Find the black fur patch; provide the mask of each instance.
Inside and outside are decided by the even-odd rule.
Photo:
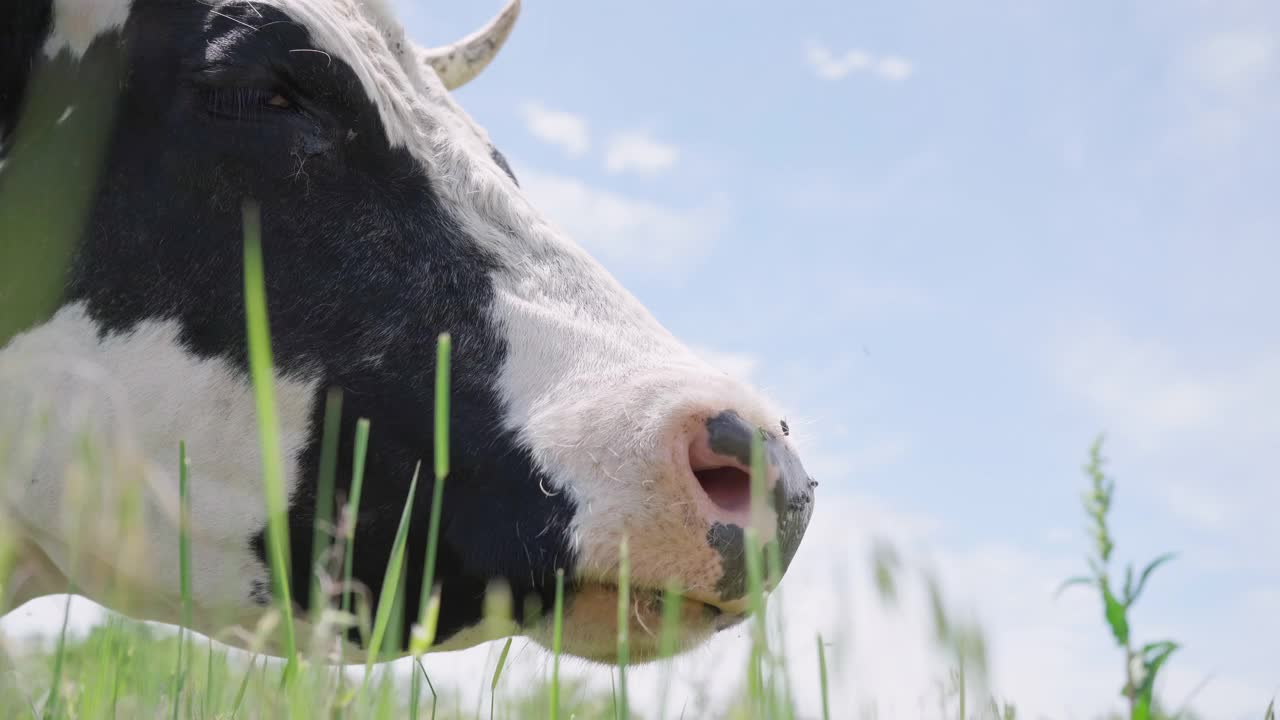
[[[310,444],[300,459],[300,487],[290,500],[291,580],[296,602],[309,603],[312,533],[324,392],[334,386],[344,393],[337,493],[344,497],[349,490],[354,424],[363,416],[373,423],[354,559],[355,577],[377,597],[415,464],[425,468],[413,509],[405,607],[418,608],[430,504],[435,343],[440,332],[453,334],[452,473],[446,486],[437,577],[444,585],[438,638],[442,640],[481,619],[484,588],[496,578],[512,588],[518,621],[529,599],[551,609],[556,569],[574,570],[567,532],[575,509],[564,493],[549,498],[540,489],[541,473],[503,425],[496,388],[507,347],[489,318],[496,260],[471,241],[442,208],[421,165],[403,149],[391,149],[377,112],[347,64],[319,53],[289,51],[312,48],[306,30],[269,7],[222,6],[216,15],[201,1],[136,0],[123,33],[126,62],[104,177],[71,273],[69,299],[83,301],[105,332],[124,331],[147,319],[175,319],[187,350],[246,368],[242,273],[241,202],[253,197],[262,207],[263,245],[273,349],[278,370],[320,379]],[[245,540],[267,561],[262,534]],[[264,592],[246,582],[245,597],[263,601]],[[194,453],[201,439],[188,438]]]

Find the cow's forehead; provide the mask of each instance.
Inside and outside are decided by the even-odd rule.
[[[422,49],[411,40],[386,0],[252,0],[249,5],[275,8],[306,29],[316,47],[349,65],[379,113],[389,142],[394,147],[405,147],[426,163],[436,154],[429,148],[439,145],[439,139],[432,136],[443,131],[455,136],[450,140],[487,156],[487,135],[452,100],[440,80],[422,59]],[[243,3],[243,0],[223,0],[221,6]]]
[[[432,134],[449,133],[451,143],[487,155],[488,135],[455,105],[437,76],[422,59],[423,49],[410,40],[387,0],[189,0],[216,13],[233,6],[275,9],[306,30],[316,48],[346,63],[355,74],[373,105],[377,108],[391,146],[407,148],[424,162],[432,160]],[[65,51],[81,57],[95,38],[124,27],[137,3],[133,0],[54,0],[52,26],[44,52],[51,57]]]

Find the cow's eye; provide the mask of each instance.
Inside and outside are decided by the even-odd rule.
[[[207,88],[204,93],[205,105],[208,112],[212,115],[219,118],[240,121],[261,119],[271,113],[292,111],[295,105],[287,93],[276,89],[264,89],[240,87],[230,88]]]

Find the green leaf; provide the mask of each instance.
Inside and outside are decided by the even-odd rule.
[[[365,684],[373,674],[373,667],[377,662],[381,647],[391,620],[394,603],[402,576],[401,570],[404,564],[409,528],[420,471],[420,463],[415,468],[385,571],[384,578],[376,612],[372,635],[367,651],[365,674]]]
[[[427,546],[419,612],[420,624],[424,625],[428,607],[429,593],[435,593],[435,573],[442,516],[444,485],[449,474],[449,425],[450,409],[452,340],[450,333],[441,333],[437,339],[434,427],[433,435],[435,476],[429,517]]]
[[[500,655],[491,681],[490,708],[490,720],[494,720],[495,714],[496,691],[514,638],[508,637],[504,645]]]
[[[242,204],[243,244],[243,273],[248,363],[256,411],[267,522],[267,543],[269,563],[277,601],[283,617],[281,624],[284,636],[284,651],[286,659],[285,680],[291,681],[298,667],[292,597],[290,586],[288,500],[284,477],[284,460],[278,409],[276,400],[262,249],[260,207],[256,201],[245,199]]]
[[[1107,621],[1119,646],[1126,647],[1129,640],[1129,628],[1127,620],[1127,607],[1117,599],[1111,591],[1108,583],[1104,579],[1100,584],[1104,602],[1104,612]]]
[[[1149,577],[1154,570],[1164,564],[1176,557],[1176,553],[1166,553],[1151,561],[1143,570],[1136,585],[1131,593],[1128,593],[1127,604],[1131,604],[1138,599],[1142,592]]]
[[[894,546],[884,540],[878,540],[872,552],[872,557],[875,583],[882,601],[889,605],[895,604],[898,596],[897,583],[897,577],[901,562]]]
[[[1133,720],[1147,720],[1150,716],[1150,710],[1153,700],[1155,682],[1159,671],[1170,655],[1179,648],[1178,644],[1171,641],[1163,641],[1144,645],[1139,654],[1143,662],[1143,675],[1141,682],[1136,690],[1136,700],[1132,716]]]
[[[1151,714],[1151,702],[1150,698],[1140,698],[1135,701],[1129,720],[1150,720]]]
[[[1054,593],[1055,598],[1059,597],[1069,588],[1075,586],[1093,584],[1096,578],[1085,576],[1077,576],[1064,581]]]
[[[1157,668],[1174,651],[1180,647],[1175,641],[1160,641],[1146,644],[1141,648],[1140,655],[1148,665],[1154,663]]]
[[[823,720],[830,720],[830,715],[828,691],[828,678],[824,644],[821,634],[817,635],[817,645],[819,665],[822,708],[822,716]]]
[[[1276,720],[1275,706],[1275,702],[1274,697],[1269,704],[1266,712],[1263,720]]]
[[[560,666],[562,647],[564,595],[564,569],[557,569],[556,576],[556,592],[554,604],[553,637],[552,645],[553,661],[552,677],[550,683],[548,720],[560,720]]]
[[[512,643],[512,638],[508,637],[499,657],[491,681],[491,692],[496,692]]]

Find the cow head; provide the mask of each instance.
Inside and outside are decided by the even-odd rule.
[[[796,457],[782,417],[752,389],[709,366],[665,330],[611,275],[537,212],[488,136],[454,102],[448,91],[476,75],[500,48],[517,14],[518,0],[480,32],[444,50],[424,50],[409,40],[382,0],[43,0],[24,12],[27,54],[2,72],[29,68],[88,85],[115,78],[100,172],[86,209],[61,309],[48,321],[9,343],[9,355],[69,347],[102,365],[133,400],[143,446],[162,466],[182,438],[191,450],[195,525],[213,540],[196,546],[196,595],[201,606],[265,605],[269,585],[256,471],[242,297],[242,203],[250,198],[260,206],[267,291],[288,468],[294,588],[306,602],[324,397],[329,387],[344,391],[339,467],[349,468],[356,418],[369,418],[372,429],[355,549],[355,576],[376,596],[416,462],[431,467],[435,341],[446,330],[453,338],[452,472],[446,484],[438,572],[442,588],[439,635],[447,647],[464,644],[493,582],[509,588],[523,632],[545,639],[557,569],[568,577],[564,648],[579,657],[613,657],[620,546],[627,537],[637,627],[657,628],[660,589],[673,580],[685,588],[682,625],[694,643],[735,622],[748,610],[744,531],[750,519],[749,456],[754,434],[761,435],[768,459],[766,539],[777,539],[784,568],[795,553],[811,513],[814,485]],[[407,607],[417,607],[431,493],[419,490],[411,524]],[[3,116],[16,161],[25,133],[76,133],[75,113],[55,127],[22,127],[15,99],[27,83],[13,81]],[[155,568],[174,568],[176,544],[153,549]],[[650,655],[657,639],[637,631],[633,653]],[[39,502],[29,499],[25,511],[27,523],[40,524]]]

